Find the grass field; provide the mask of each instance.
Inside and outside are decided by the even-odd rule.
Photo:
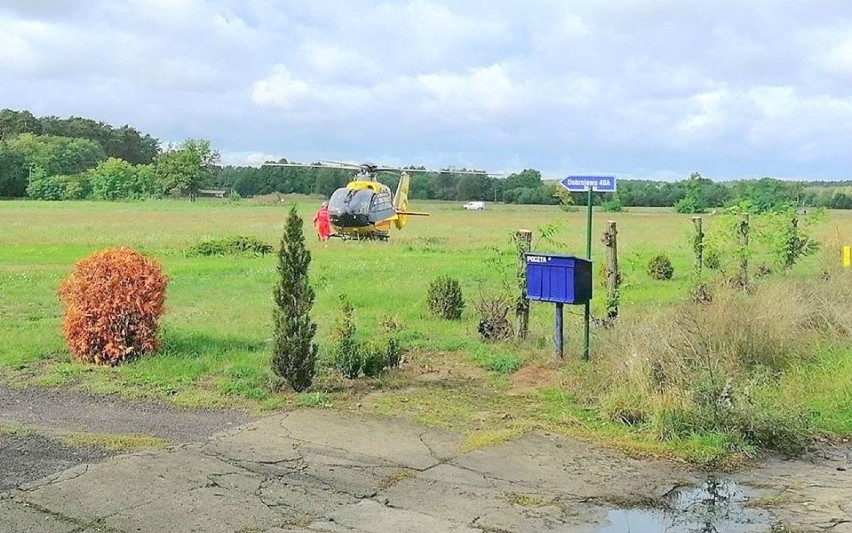
[[[461,321],[440,321],[429,316],[424,302],[428,283],[440,274],[459,278],[468,302],[482,291],[497,291],[514,263],[511,234],[522,227],[535,231],[534,249],[584,255],[585,211],[565,212],[550,206],[489,205],[485,211],[467,212],[457,203],[417,202],[415,208],[431,212],[431,218],[418,218],[387,242],[317,242],[310,227],[305,228],[313,258],[310,277],[317,294],[314,310],[322,356],[327,353],[341,293],[355,305],[355,320],[362,332],[374,331],[381,320],[391,315],[402,322],[407,364],[402,368],[374,381],[349,383],[327,374],[320,377],[315,392],[300,396],[270,392],[271,295],[276,278],[275,257],[189,257],[184,252],[204,239],[241,235],[253,236],[277,246],[288,205],[245,200],[237,203],[207,200],[124,203],[58,202],[0,202],[0,375],[6,381],[49,386],[70,385],[98,392],[165,397],[184,405],[247,405],[263,409],[311,405],[327,405],[411,416],[425,422],[463,429],[470,433],[469,446],[487,445],[537,426],[602,439],[639,451],[674,454],[701,462],[725,455],[727,443],[713,435],[701,434],[662,440],[642,424],[626,425],[607,419],[596,406],[571,388],[575,378],[596,365],[580,363],[581,319],[574,313],[566,318],[566,361],[557,361],[552,352],[553,307],[534,304],[529,341],[486,344],[478,340],[475,311],[468,304]],[[159,259],[171,280],[162,328],[163,346],[159,353],[116,368],[97,368],[73,362],[65,347],[60,328],[62,310],[55,291],[76,261],[94,251],[112,246],[129,246]],[[689,216],[639,207],[623,213],[595,213],[594,256],[602,258],[600,238],[606,219],[618,221],[620,262],[625,274],[621,314],[628,323],[687,299],[691,284],[691,251],[688,244]],[[848,339],[827,335],[807,364],[798,365],[780,378],[779,396],[804,401],[816,431],[838,435],[852,434],[852,353]],[[806,258],[790,276],[807,279],[840,258],[833,252],[838,243],[852,244],[852,212],[836,211],[816,230],[832,252]],[[659,252],[670,255],[676,272],[673,281],[652,281],[645,272],[648,259]],[[618,332],[593,331],[593,360],[610,348]],[[307,221],[320,200],[291,198]],[[554,240],[540,239],[538,230],[552,223],[560,226]],[[600,315],[603,309],[605,292],[596,284],[593,311]],[[505,360],[517,361],[521,369],[509,374],[487,369],[506,369]]]

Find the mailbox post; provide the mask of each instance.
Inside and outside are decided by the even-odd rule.
[[[525,253],[527,299],[555,303],[555,349],[560,358],[564,356],[563,331],[563,304],[576,305],[586,304],[592,299],[592,264],[590,260],[564,255],[533,253]]]

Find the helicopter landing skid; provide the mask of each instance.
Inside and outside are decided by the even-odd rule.
[[[354,234],[344,234],[336,233],[331,235],[330,237],[335,237],[344,240],[355,240],[359,241],[372,240],[387,241],[390,236],[388,232],[380,232],[375,232]]]

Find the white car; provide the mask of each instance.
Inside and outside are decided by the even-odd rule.
[[[463,208],[467,210],[483,210],[485,207],[485,203],[481,201],[474,201],[464,204]]]

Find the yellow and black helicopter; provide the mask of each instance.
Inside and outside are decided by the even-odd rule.
[[[318,164],[308,165],[293,163],[266,163],[267,166],[286,166],[357,170],[346,186],[336,189],[328,201],[329,222],[333,230],[332,236],[344,239],[373,240],[389,240],[391,227],[401,230],[407,224],[409,216],[429,216],[429,213],[410,211],[409,206],[410,172],[431,172],[424,169],[406,169],[391,167],[383,167],[369,163],[356,164],[325,161]],[[388,186],[377,181],[377,174],[383,172],[399,173],[400,179],[394,194]],[[485,174],[484,172],[456,171],[441,171],[456,173],[474,173]]]

